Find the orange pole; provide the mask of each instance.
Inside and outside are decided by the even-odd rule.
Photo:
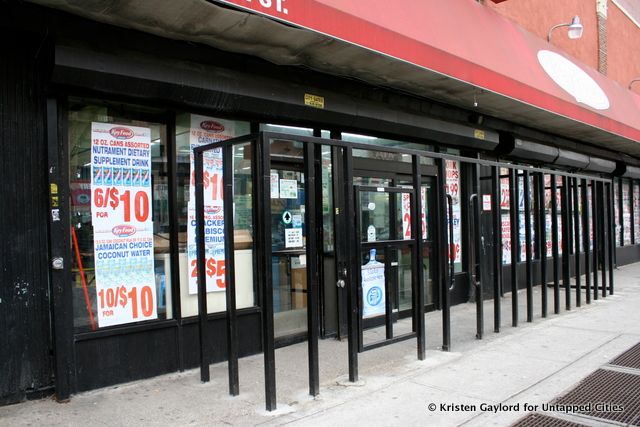
[[[71,227],[73,245],[75,250],[76,256],[76,261],[78,265],[81,277],[86,306],[89,317],[92,330],[96,330],[96,324],[93,313],[90,300],[85,273],[82,262],[80,254],[78,242],[75,228]]]

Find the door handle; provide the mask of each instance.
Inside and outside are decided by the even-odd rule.
[[[344,288],[346,283],[345,282],[343,279],[339,279],[336,283],[336,286],[340,288]]]

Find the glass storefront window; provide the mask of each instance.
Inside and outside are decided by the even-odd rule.
[[[622,246],[622,242],[620,238],[621,231],[622,229],[622,225],[620,221],[620,198],[619,194],[620,190],[620,179],[614,179],[613,189],[614,197],[614,202],[615,224],[615,243],[617,247]]]
[[[629,245],[632,243],[631,238],[631,203],[630,182],[627,180],[622,180],[622,202],[623,238],[623,245]]]
[[[503,265],[511,264],[511,226],[509,209],[510,211],[510,188],[508,175],[510,170],[507,168],[500,168],[500,201],[501,223],[501,235],[503,248],[502,253],[502,261]]]
[[[634,244],[640,244],[640,188],[637,181],[633,186],[633,207],[634,229]]]
[[[453,235],[449,237],[450,247],[449,260],[454,259],[454,272],[458,272],[462,271],[462,217],[461,186],[460,161],[445,160],[446,177],[445,184],[445,191],[447,195],[451,196],[450,202],[452,207],[452,217],[448,218],[448,222],[452,222],[453,230]]]
[[[382,147],[401,148],[424,151],[433,151],[433,146],[396,140],[387,139],[364,135],[349,133],[341,133],[342,140],[362,144],[376,145]],[[354,150],[354,156],[371,158],[381,160],[407,162],[412,162],[411,155],[407,154],[390,153],[382,151]],[[426,157],[420,157],[420,163],[426,165],[434,165],[433,159]]]
[[[103,327],[173,317],[169,257],[170,250],[166,128],[164,124],[149,118],[154,116],[154,110],[115,103],[69,99],[68,135],[70,175],[72,252],[73,256],[72,275],[74,326],[77,333]]]
[[[194,316],[198,313],[197,294],[197,279],[195,237],[195,213],[194,170],[192,162],[192,148],[195,146],[248,134],[251,125],[247,122],[229,120],[185,113],[176,116],[176,181],[178,220],[178,231],[181,310],[183,317]],[[233,168],[235,264],[236,280],[236,299],[237,309],[254,306],[253,267],[253,244],[251,144],[233,146]],[[224,249],[224,220],[222,198],[222,152],[218,149],[205,154],[205,218],[207,226],[205,232],[207,259],[207,307],[209,313],[220,312],[226,309],[224,274],[225,270]]]

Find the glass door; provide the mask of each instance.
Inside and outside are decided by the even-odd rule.
[[[274,139],[270,142],[271,148],[271,165],[270,169],[271,187],[271,226],[273,298],[274,314],[274,333],[276,338],[306,334],[307,330],[307,277],[305,211],[308,208],[304,190],[305,176],[303,172],[304,161],[303,144],[295,141]]]

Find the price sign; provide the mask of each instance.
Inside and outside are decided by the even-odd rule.
[[[207,292],[224,291],[226,287],[225,282],[224,222],[223,195],[222,150],[218,148],[203,153],[204,218],[205,224],[206,286]],[[189,280],[189,294],[197,294],[197,278],[196,221],[195,196],[195,174],[193,148],[201,145],[228,139],[235,136],[235,122],[197,115],[191,115],[190,141],[191,153],[191,178],[188,207],[189,225],[187,231],[187,250],[190,269]]]
[[[459,163],[456,161],[446,160],[446,171],[445,190],[447,194],[451,195],[452,199],[452,216],[450,219],[447,213],[448,221],[452,223],[453,229],[453,235],[449,237],[450,246],[449,255],[449,259],[453,259],[455,263],[461,263],[461,216],[460,193],[460,182]]]
[[[153,252],[153,228],[151,198],[151,148],[149,128],[93,122],[92,126],[91,187],[91,207],[94,232],[94,245],[98,322],[101,327],[157,318],[156,295]]]
[[[409,193],[402,193],[402,205],[401,203],[402,211],[403,237],[404,240],[408,240],[412,238],[411,221],[412,223],[411,210],[411,198]],[[422,186],[421,191],[421,235],[423,240],[427,240],[427,233],[426,214],[427,210],[426,203],[426,188]]]

